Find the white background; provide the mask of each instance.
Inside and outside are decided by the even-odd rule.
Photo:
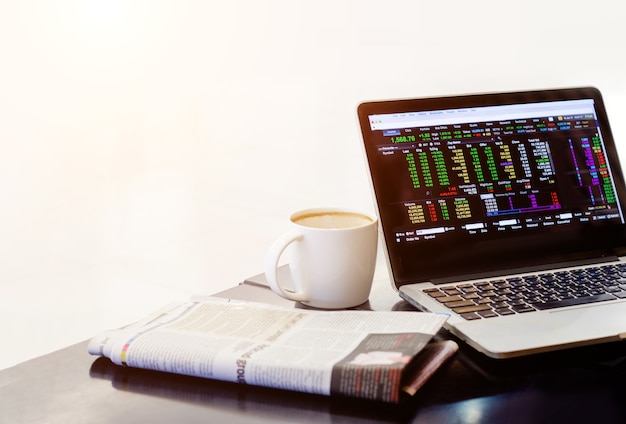
[[[262,271],[265,253],[272,240],[286,229],[286,217],[296,209],[324,205],[353,207],[373,211],[355,114],[356,105],[362,100],[585,85],[595,85],[603,91],[620,153],[626,149],[625,28],[619,2],[567,0],[350,1],[170,0],[1,0],[0,7],[0,311],[1,368],[90,337],[98,331],[126,324],[169,301],[220,291]]]

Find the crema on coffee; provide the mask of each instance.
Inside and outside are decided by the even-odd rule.
[[[364,215],[356,213],[341,211],[337,212],[333,211],[321,211],[323,212],[301,215],[293,218],[293,222],[299,225],[315,228],[336,229],[358,227],[372,223],[372,219]]]

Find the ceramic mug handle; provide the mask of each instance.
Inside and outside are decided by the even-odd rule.
[[[278,238],[271,246],[266,257],[265,266],[265,275],[271,289],[277,294],[284,298],[295,301],[304,302],[309,300],[304,287],[300,288],[300,291],[289,291],[284,289],[278,281],[277,274],[278,262],[284,251],[291,243],[302,240],[304,236],[302,234],[294,232],[289,232]]]

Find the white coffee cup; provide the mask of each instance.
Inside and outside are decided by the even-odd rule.
[[[309,306],[328,309],[336,309],[352,307],[365,303],[369,299],[376,262],[378,223],[376,217],[359,211],[336,208],[317,208],[299,211],[290,216],[290,231],[276,240],[271,247],[266,258],[265,270],[266,278],[272,290],[277,294],[287,299],[297,301]],[[286,289],[277,279],[277,270],[281,256],[288,246],[289,262],[293,290]]]

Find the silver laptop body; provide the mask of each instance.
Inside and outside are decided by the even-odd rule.
[[[491,357],[506,358],[626,338],[626,263],[622,258],[626,251],[625,185],[600,91],[591,87],[363,102],[357,109],[372,186],[381,225],[383,246],[392,282],[401,297],[423,310],[449,314],[446,328],[473,347]]]

